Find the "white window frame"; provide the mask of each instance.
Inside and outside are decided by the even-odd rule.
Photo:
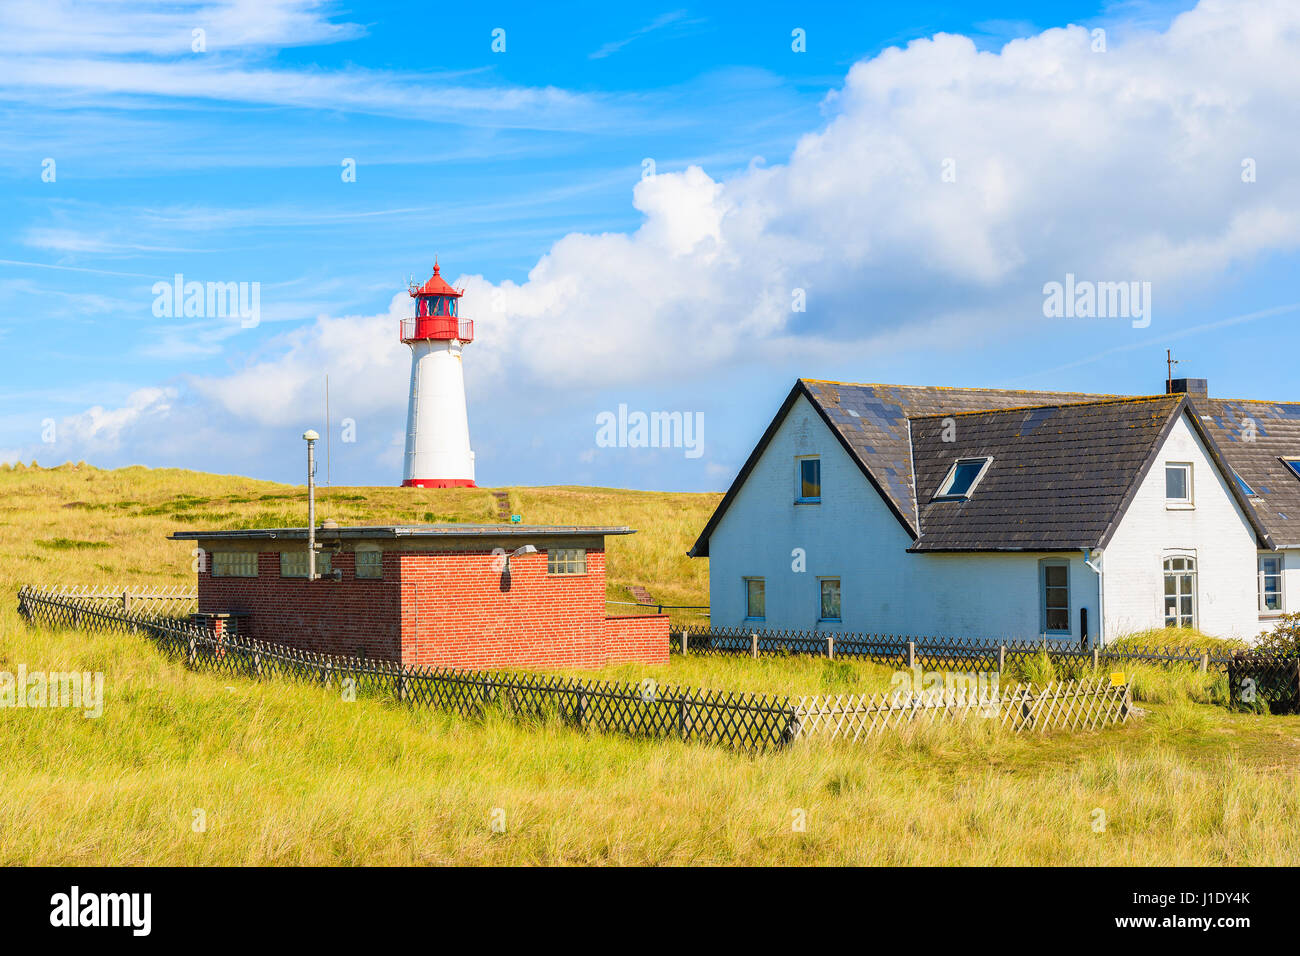
[[[766,595],[765,578],[761,576],[746,576],[742,578],[744,592],[745,614],[745,621],[766,621]],[[762,586],[763,602],[763,615],[751,615],[750,586],[754,581]]]
[[[1166,508],[1172,510],[1190,510],[1195,508],[1194,466],[1192,462],[1179,461],[1166,461],[1165,466],[1165,494]],[[1186,476],[1186,498],[1170,498],[1168,492],[1168,472],[1172,469],[1183,469]]]
[[[1199,629],[1199,564],[1195,554],[1186,552],[1169,552],[1161,556],[1161,619],[1165,627],[1182,627],[1181,601],[1184,596],[1177,587],[1174,596],[1176,601],[1173,625],[1168,622],[1167,601],[1168,596],[1165,590],[1166,580],[1170,575],[1179,578],[1190,574],[1191,579],[1192,617],[1190,629]],[[1166,563],[1178,559],[1183,559],[1191,562],[1190,570],[1172,570],[1166,567]]]
[[[231,577],[254,578],[258,576],[258,553],[245,551],[215,551],[210,553],[211,563],[211,572],[213,577]]]
[[[797,456],[795,460],[795,489],[796,495],[795,504],[819,504],[821,500],[821,494],[823,478],[821,466],[821,455],[811,455]],[[803,493],[803,464],[809,461],[817,461],[818,481],[818,495],[805,497]]]
[[[978,486],[987,473],[993,460],[992,456],[974,456],[957,459],[953,464],[933,496],[932,500],[967,500],[972,497]],[[959,467],[972,462],[982,462],[982,466],[967,490],[960,494],[952,494],[951,490]]]
[[[1044,559],[1039,562],[1039,599],[1041,632],[1044,636],[1057,637],[1068,637],[1073,635],[1073,612],[1070,562],[1066,559]],[[1066,577],[1065,589],[1066,593],[1066,627],[1062,629],[1052,629],[1048,627],[1047,584],[1047,571],[1048,567],[1061,567],[1065,569]]]
[[[843,622],[842,609],[842,587],[841,578],[837,576],[818,577],[817,608],[817,619],[819,624],[839,624]],[[835,617],[823,617],[823,591],[825,584],[834,581],[838,596],[840,615]]]
[[[1286,612],[1286,599],[1285,576],[1286,565],[1284,553],[1280,552],[1262,552],[1258,554],[1257,567],[1258,598],[1259,616],[1263,618],[1271,618],[1283,616]],[[1276,577],[1278,585],[1277,589],[1280,605],[1278,609],[1266,609],[1265,604],[1265,585],[1267,577]],[[1265,573],[1264,564],[1266,560],[1277,561],[1277,573]]]

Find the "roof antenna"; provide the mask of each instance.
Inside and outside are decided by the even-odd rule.
[[[1168,370],[1166,394],[1173,394],[1172,380],[1174,366],[1179,364],[1178,360],[1173,359],[1171,349],[1167,349],[1167,362]]]

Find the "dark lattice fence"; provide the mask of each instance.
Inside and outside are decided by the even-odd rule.
[[[393,662],[325,655],[233,635],[217,638],[209,629],[187,621],[90,602],[83,603],[80,595],[25,587],[19,593],[19,612],[31,622],[56,627],[140,632],[193,667],[237,677],[305,681],[338,689],[340,693],[386,697],[412,706],[446,710],[468,717],[482,717],[492,708],[524,720],[558,719],[576,728],[648,738],[700,741],[756,752],[785,744],[794,738],[796,714],[788,697],[701,690],[645,682],[633,684],[545,675],[406,667]]]
[[[1234,709],[1277,714],[1292,714],[1300,712],[1300,662],[1297,658],[1255,653],[1235,655],[1227,664],[1227,670],[1230,704]]]
[[[982,670],[1003,672],[1011,668],[1023,668],[1045,655],[1058,679],[1077,680],[1105,667],[1128,662],[1161,665],[1187,665],[1224,672],[1233,657],[1224,653],[1177,647],[1149,647],[1114,649],[1103,647],[1085,648],[1056,641],[1009,639],[1005,641],[817,631],[784,631],[731,628],[684,627],[673,630],[669,646],[673,653],[749,656],[818,656],[861,660],[909,669],[915,667],[925,670]]]
[[[575,728],[647,738],[698,741],[758,752],[812,736],[857,739],[920,721],[963,721],[977,714],[1015,732],[1091,729],[1126,720],[1130,709],[1127,683],[1067,680],[1040,687],[1027,683],[974,696],[934,695],[928,692],[792,698],[661,686],[650,680],[635,684],[547,675],[406,667],[393,662],[321,654],[235,635],[215,636],[210,629],[181,618],[133,611],[69,592],[23,588],[19,592],[19,612],[36,625],[140,632],[191,667],[247,679],[299,681],[329,687],[343,695],[370,696],[480,719],[493,710],[527,721],[559,720]],[[696,632],[676,633],[678,652],[732,654],[837,654],[935,669],[949,662],[964,670],[1004,660],[1010,645],[988,646],[969,641],[930,646],[891,638],[768,633]],[[1040,653],[1036,647],[1009,649],[1013,653]]]

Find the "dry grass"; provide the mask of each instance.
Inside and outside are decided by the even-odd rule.
[[[0,609],[0,669],[92,670],[106,674],[103,717],[53,709],[0,710],[0,863],[207,864],[615,863],[684,864],[1290,864],[1300,853],[1299,718],[1232,714],[1205,702],[1214,692],[1185,677],[1149,677],[1149,718],[1109,731],[1018,738],[979,724],[934,728],[854,746],[818,741],[755,758],[705,746],[580,734],[558,726],[522,726],[497,717],[481,723],[365,699],[350,704],[316,687],[223,678],[187,670],[138,637],[32,630],[20,623],[10,602]],[[160,584],[191,582],[186,546],[163,539],[178,524],[301,523],[301,489],[244,479],[140,469],[105,471],[0,471],[0,585],[12,592],[19,582]],[[511,489],[511,506],[528,520],[629,523],[643,533],[610,543],[611,598],[629,583],[642,583],[681,603],[705,603],[706,565],[679,560],[718,496],[565,489]],[[869,691],[887,688],[891,668],[843,661],[691,657],[661,668],[615,667],[600,676],[784,693]],[[496,507],[488,492],[333,489],[322,514],[344,522],[491,519]],[[495,808],[505,811],[506,832],[491,832]],[[192,829],[196,809],[206,813],[206,831]],[[800,812],[807,831],[791,826]]]
[[[558,726],[522,726],[497,717],[481,723],[365,699],[350,704],[317,687],[229,679],[187,670],[138,637],[27,630],[7,608],[0,615],[0,668],[103,670],[107,674],[104,715],[94,721],[64,710],[6,710],[0,746],[0,864],[361,864],[475,863],[764,864],[1285,864],[1300,852],[1300,794],[1294,769],[1300,754],[1300,719],[1238,716],[1188,701],[1156,709],[1146,723],[1104,732],[1017,738],[979,726],[936,728],[853,746],[816,742],[755,758],[712,747],[579,734]],[[779,680],[811,662],[774,660],[764,677]],[[496,808],[505,812],[506,833],[491,832]],[[1092,831],[1097,809],[1105,812],[1105,832]],[[205,833],[191,826],[200,809],[206,816]],[[793,830],[797,812],[806,815],[807,832]]]
[[[45,469],[0,467],[0,587],[15,592],[19,584],[96,583],[149,586],[194,583],[189,543],[165,539],[175,530],[271,526],[303,526],[306,522],[305,488],[251,479],[138,467],[107,471],[82,465]],[[708,605],[708,561],[684,556],[722,496],[572,487],[506,489],[512,511],[531,524],[575,523],[630,526],[638,533],[607,539],[607,599],[631,602],[630,586],[645,585],[657,601],[681,605]],[[318,492],[318,516],[348,524],[496,522],[498,506],[491,489],[425,489],[333,487]],[[681,612],[673,618],[684,623],[706,623],[705,612]],[[636,609],[612,605],[609,613],[633,613]]]

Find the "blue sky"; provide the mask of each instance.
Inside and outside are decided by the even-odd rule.
[[[705,7],[505,4],[463,12],[419,5],[280,2],[246,4],[9,3],[0,12],[0,460],[182,467],[299,481],[302,428],[324,428],[323,376],[331,375],[333,483],[399,483],[409,355],[395,335],[408,276],[426,279],[435,258],[467,291],[464,310],[478,325],[464,362],[480,484],[585,484],[685,490],[725,489],[795,378],[1140,393],[1162,389],[1166,347],[1217,396],[1300,400],[1290,356],[1300,345],[1297,252],[1300,230],[1300,18],[1289,3],[711,4]],[[597,447],[596,415],[619,408],[704,414],[704,451]],[[1113,317],[1045,318],[1043,286],[1071,274],[1082,280],[1151,283],[1150,325]],[[221,316],[155,316],[153,284],[181,273],[187,280],[260,284],[256,326]],[[356,442],[341,441],[342,420],[353,421]]]

